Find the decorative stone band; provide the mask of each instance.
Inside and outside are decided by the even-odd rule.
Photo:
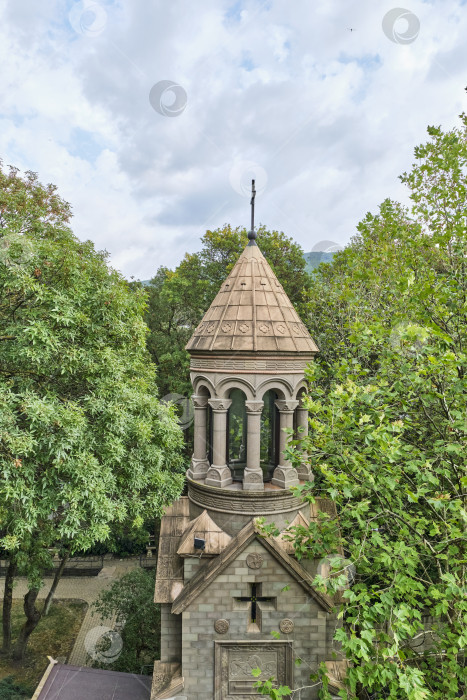
[[[187,477],[188,485],[188,497],[195,504],[205,509],[230,514],[237,514],[258,516],[297,511],[304,504],[287,490],[244,491],[236,491],[225,488],[217,488],[214,494],[212,488],[205,486]]]
[[[239,356],[221,357],[197,356],[195,355],[191,357],[190,366],[191,371],[197,371],[223,373],[235,373],[239,372],[243,374],[265,374],[279,372],[287,374],[292,374],[303,373],[306,366],[313,358],[312,354],[300,357],[300,358],[288,356],[264,357],[251,358]]]

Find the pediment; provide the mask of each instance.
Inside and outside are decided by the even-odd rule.
[[[288,555],[280,545],[276,542],[275,538],[265,537],[256,522],[252,520],[230,542],[226,548],[199,571],[184,587],[180,594],[172,604],[172,613],[177,614],[182,612],[226,569],[229,564],[233,563],[240,553],[255,539],[268,551],[297,583],[326,611],[331,611],[334,603],[332,599],[314,588],[310,575],[297,561]]]
[[[186,530],[181,537],[179,546],[177,550],[177,554],[182,557],[201,553],[200,550],[195,549],[194,544],[194,537],[205,540],[205,547],[202,551],[203,556],[214,556],[219,554],[225,549],[233,538],[221,529],[212,519],[205,509],[196,519],[190,522]]]
[[[279,535],[275,539],[276,541],[281,547],[288,555],[293,556],[295,551],[293,546],[293,542],[287,538],[293,535],[293,528],[301,526],[307,528],[308,528],[310,523],[303,515],[300,511],[295,517]]]

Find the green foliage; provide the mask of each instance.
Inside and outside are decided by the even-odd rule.
[[[336,633],[336,647],[350,663],[342,698],[443,699],[465,697],[467,674],[465,663],[467,618],[466,541],[467,429],[466,413],[467,379],[467,239],[465,209],[467,185],[467,118],[463,114],[461,127],[444,133],[440,128],[429,128],[429,142],[415,149],[415,166],[401,178],[409,188],[412,204],[409,209],[387,199],[377,215],[367,214],[351,244],[315,273],[310,298],[310,331],[318,341],[322,352],[309,372],[310,435],[291,448],[298,460],[300,449],[307,449],[316,479],[302,495],[326,497],[336,501],[342,537],[325,519],[313,524],[308,533],[298,528],[294,538],[299,556],[321,557],[324,546],[334,553],[342,543],[346,557],[356,568],[355,582],[343,592],[345,602],[339,610],[343,625]],[[343,576],[315,580],[331,593],[343,585]],[[321,698],[331,698],[323,685]]]
[[[165,504],[177,497],[183,485],[182,436],[172,409],[157,400],[155,369],[146,350],[145,295],[142,290],[131,290],[120,274],[107,267],[105,253],[96,252],[90,242],[80,242],[69,229],[70,207],[59,198],[52,186],[43,187],[32,172],[21,178],[15,168],[6,173],[0,168],[0,489],[0,545],[16,556],[21,570],[28,574],[32,586],[40,585],[42,569],[50,562],[49,548],[57,543],[68,544],[72,552],[86,550],[108,537],[112,522],[139,528],[147,518],[160,514]]]
[[[123,625],[121,635],[123,644],[121,654],[114,663],[105,665],[95,662],[94,666],[130,673],[151,673],[154,660],[160,657],[160,606],[153,604],[155,579],[154,573],[140,568],[136,568],[115,581],[109,589],[102,592],[94,605],[95,610],[105,619],[115,617],[116,625]]]
[[[257,681],[253,686],[258,690],[260,695],[264,695],[269,697],[275,700],[281,700],[279,698],[290,697],[291,689],[287,686],[282,686],[278,688],[276,686],[275,680],[272,678],[265,681]]]
[[[110,526],[110,532],[108,538],[104,541],[96,543],[92,548],[86,551],[77,553],[77,556],[102,555],[110,553],[123,558],[146,553],[150,535],[154,535],[156,518],[144,523],[141,527],[137,527],[126,524],[114,523]]]
[[[5,678],[0,681],[0,700],[23,700],[26,698],[30,698],[30,692],[26,689],[20,685],[15,682],[13,678],[10,676]]]

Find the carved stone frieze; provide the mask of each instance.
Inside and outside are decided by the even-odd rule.
[[[272,677],[276,679],[279,685],[293,686],[293,650],[291,642],[271,641],[245,642],[247,641],[232,642],[216,640],[215,647],[214,700],[228,700],[232,697],[254,698],[257,694],[253,686],[256,680],[267,680]],[[256,678],[252,677],[252,671],[255,667],[261,669],[261,675]]]
[[[243,491],[233,491],[226,488],[221,491],[215,492],[205,485],[188,478],[188,498],[195,504],[209,510],[225,513],[257,516],[264,515],[295,512],[300,509],[301,502],[291,492],[284,490],[268,490],[259,492]]]
[[[265,357],[247,358],[239,356],[235,357],[216,357],[192,356],[189,368],[193,371],[217,371],[221,372],[225,371],[240,372],[244,371],[251,372],[269,372],[273,373],[286,371],[303,374],[306,365],[312,358],[312,354],[308,357],[300,357],[280,356],[272,358]],[[268,332],[265,327],[262,333],[265,334]]]

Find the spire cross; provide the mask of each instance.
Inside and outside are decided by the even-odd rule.
[[[250,202],[251,206],[251,229],[248,233],[249,245],[256,245],[255,241],[256,237],[254,222],[254,215],[255,197],[256,193],[255,186],[255,181],[253,178],[252,183],[252,194]]]

